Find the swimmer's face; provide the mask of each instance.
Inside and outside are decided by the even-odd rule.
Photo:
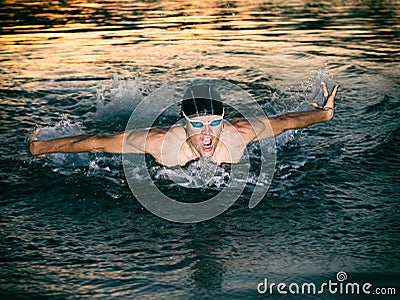
[[[209,115],[205,116],[201,116],[197,117],[186,118],[186,127],[189,139],[189,140],[192,145],[201,156],[212,156],[214,153],[220,137],[223,127],[223,121],[222,116],[218,115]]]

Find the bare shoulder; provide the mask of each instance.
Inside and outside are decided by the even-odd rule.
[[[234,118],[227,121],[233,126],[239,129],[242,128],[243,128],[249,125],[249,121],[247,119],[241,118]]]
[[[149,131],[148,136],[146,142],[146,152],[150,153],[158,162],[164,165],[169,166],[174,166],[180,164],[179,157],[179,152],[186,139],[186,132],[183,126],[178,125],[178,126],[154,128]]]
[[[180,144],[184,141],[186,137],[186,133],[183,126],[177,125],[179,126],[167,127],[155,127],[150,129],[147,134],[146,143],[146,149],[153,149],[152,153],[156,149],[160,149],[160,147],[165,146],[172,146],[172,144]]]
[[[160,127],[153,127],[146,132],[147,136],[147,141],[154,142],[161,139],[162,141],[164,138],[168,131],[168,128]]]
[[[257,132],[261,130],[263,126],[263,124],[256,119],[252,119],[250,120],[242,118],[235,118],[230,120],[229,121],[229,125],[227,126],[226,127],[229,134],[238,135],[244,140],[246,144],[254,140],[254,139],[257,135]]]
[[[177,126],[173,126],[168,129],[168,135],[170,135],[175,138],[182,139],[186,139],[186,131],[183,125],[175,125]]]

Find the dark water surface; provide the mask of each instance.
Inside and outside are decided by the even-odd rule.
[[[400,292],[400,159],[399,155],[400,75],[400,2],[395,0],[271,1],[85,1],[6,1],[0,1],[0,196],[0,299],[216,299],[291,298],[291,295],[259,295],[256,286],[266,278],[271,282],[298,283],[313,282],[317,285],[333,280],[340,271],[347,272],[347,282],[371,283],[373,287],[396,287],[397,297]],[[142,98],[164,83],[194,77],[208,77],[226,80],[246,89],[271,115],[301,108],[311,99],[320,99],[320,81],[341,85],[334,120],[301,131],[288,133],[278,138],[276,170],[269,191],[261,203],[252,210],[248,208],[249,193],[245,191],[235,204],[223,214],[209,221],[195,224],[179,224],[160,219],[143,208],[127,186],[120,155],[93,154],[59,155],[34,159],[27,153],[25,138],[36,125],[49,137],[79,133],[116,132],[123,130],[134,107]],[[325,291],[318,299],[342,298],[351,299],[356,296],[332,294]],[[312,297],[299,294],[298,299]]]

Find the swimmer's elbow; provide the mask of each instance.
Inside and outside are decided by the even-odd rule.
[[[104,147],[103,147],[97,146],[99,147],[94,147],[90,148],[88,152],[93,153],[102,153],[109,152],[111,151],[106,151],[108,150]]]
[[[118,154],[122,153],[123,135],[124,134],[109,135],[99,134],[101,135],[96,135],[91,142],[90,149],[91,153],[100,153],[102,152]]]
[[[284,115],[276,117],[270,119],[270,123],[272,134],[272,136],[277,136],[287,131],[298,127],[298,125],[294,119],[287,115]]]
[[[80,152],[101,153],[122,153],[122,139],[117,137],[117,135],[109,135],[99,134],[97,135],[91,136],[81,140],[77,140],[73,142],[71,146],[74,152]]]

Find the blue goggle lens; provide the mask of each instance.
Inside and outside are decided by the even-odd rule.
[[[200,128],[204,125],[202,124],[204,123],[196,121],[192,121],[190,122],[193,128]]]
[[[204,123],[200,121],[190,121],[192,127],[198,129],[204,126]],[[209,125],[215,127],[220,125],[222,121],[222,119],[217,119],[219,120],[214,120],[209,123]]]
[[[210,122],[210,126],[219,126],[221,124],[222,120],[223,119],[218,119],[220,120],[214,120]]]

